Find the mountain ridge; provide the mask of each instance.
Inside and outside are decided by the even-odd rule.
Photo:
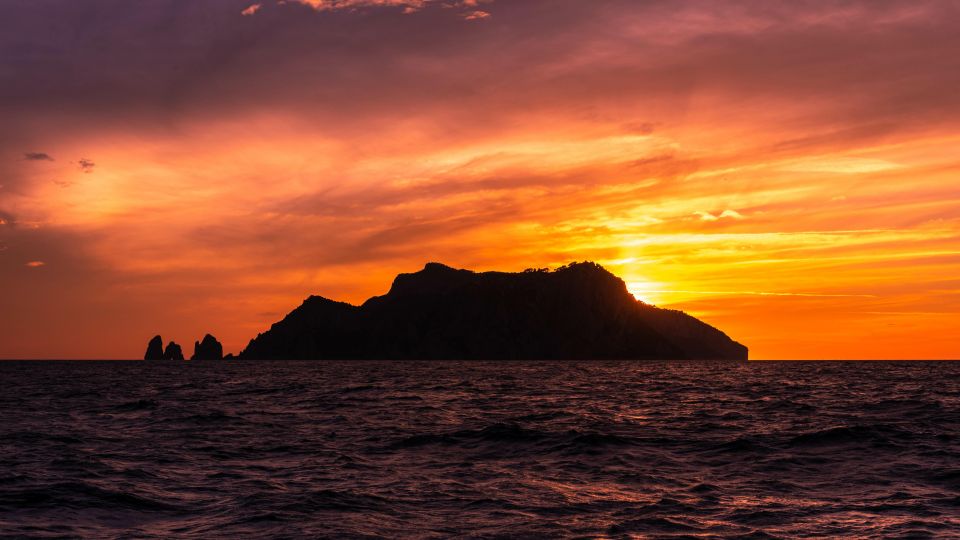
[[[637,300],[628,292],[624,282],[598,264],[590,262],[573,263],[554,270],[532,269],[520,273],[469,271],[431,262],[418,272],[398,274],[386,294],[369,298],[359,306],[311,295],[302,304],[258,336],[238,355],[242,359],[719,359],[747,360],[748,350],[721,331],[683,312],[659,308]]]

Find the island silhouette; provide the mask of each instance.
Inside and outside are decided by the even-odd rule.
[[[180,345],[173,341],[169,342],[165,349],[163,346],[163,340],[160,335],[156,335],[149,341],[147,349],[144,356],[144,360],[183,360],[185,359]],[[222,345],[216,338],[207,333],[201,341],[196,341],[194,345],[194,352],[189,360],[217,360],[224,359]],[[228,355],[228,359],[233,356]]]
[[[551,360],[598,359],[714,359],[747,360],[748,349],[719,330],[680,311],[659,308],[633,298],[623,281],[594,262],[573,263],[554,270],[532,269],[518,273],[469,271],[431,262],[418,272],[398,275],[387,294],[371,298],[358,306],[313,295],[265,332],[254,337],[237,358],[258,360],[281,359],[522,359]],[[145,359],[183,358],[179,345],[171,342],[164,351],[160,335],[150,341]],[[196,344],[193,359],[221,359],[223,352],[219,342],[209,334]]]

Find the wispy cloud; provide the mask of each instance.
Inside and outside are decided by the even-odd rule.
[[[468,7],[475,7],[479,5],[479,0],[359,0],[292,0],[299,3],[310,6],[319,11],[325,11],[344,10],[375,7],[401,7],[406,14],[421,10],[432,4],[437,4],[445,6]],[[490,15],[480,11],[475,11],[470,14],[477,13],[485,14],[474,18],[481,18]],[[488,2],[493,0],[483,0]]]
[[[475,10],[464,15],[465,20],[478,20],[485,19],[491,17],[491,14],[488,12],[480,10]]]
[[[748,291],[717,291],[662,289],[638,289],[639,292],[662,294],[685,294],[715,296],[763,296],[786,297],[830,298],[877,298],[877,295],[863,294],[831,294],[815,293],[793,292]]]
[[[693,214],[699,216],[702,221],[713,222],[725,219],[740,220],[745,219],[744,216],[735,210],[727,209],[717,214],[714,214],[710,212],[698,211]]]
[[[257,11],[261,9],[262,4],[258,3],[255,3],[248,6],[241,11],[241,15],[246,16],[251,16],[257,13]]]
[[[80,169],[83,173],[92,173],[94,169],[96,164],[90,159],[83,158],[78,160],[77,164]]]
[[[783,166],[783,170],[795,172],[828,173],[853,174],[875,173],[897,169],[899,165],[886,160],[874,158],[829,157],[827,158],[803,159]]]

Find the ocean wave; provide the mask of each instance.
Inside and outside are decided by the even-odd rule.
[[[308,537],[378,538],[691,537],[725,538],[960,537],[960,363],[947,365],[770,363],[731,366],[715,362],[651,363],[621,362],[450,362],[238,362],[220,366],[147,366],[140,363],[22,363],[17,370],[0,365],[5,392],[0,407],[0,536],[176,539]]]
[[[396,442],[390,447],[397,448],[415,448],[429,446],[459,446],[469,448],[484,444],[489,445],[500,445],[504,452],[510,452],[531,445],[537,446],[539,452],[578,451],[584,452],[614,446],[624,446],[632,444],[630,440],[617,435],[574,430],[556,432],[527,428],[514,423],[498,423],[478,429],[467,429],[444,433],[429,433],[413,435]]]
[[[159,407],[159,402],[151,399],[141,399],[139,400],[133,401],[114,406],[109,410],[120,412],[129,412],[136,411],[153,410]]]
[[[0,491],[0,509],[11,511],[27,509],[58,508],[103,508],[124,509],[149,512],[162,511],[179,511],[186,510],[183,506],[166,502],[158,499],[135,494],[131,492],[105,488],[85,482],[62,482],[49,485],[6,490]]]
[[[866,425],[840,426],[801,434],[791,439],[787,445],[796,448],[813,448],[827,446],[856,445],[878,445],[899,446],[908,442],[916,436],[913,432],[888,425],[877,424],[879,425]]]

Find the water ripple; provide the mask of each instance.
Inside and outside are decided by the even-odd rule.
[[[5,392],[0,398],[0,536],[38,538],[188,538],[596,537],[707,538],[884,537],[960,537],[960,364],[941,363],[507,362],[301,362],[155,365],[105,362],[43,363],[0,363]]]

